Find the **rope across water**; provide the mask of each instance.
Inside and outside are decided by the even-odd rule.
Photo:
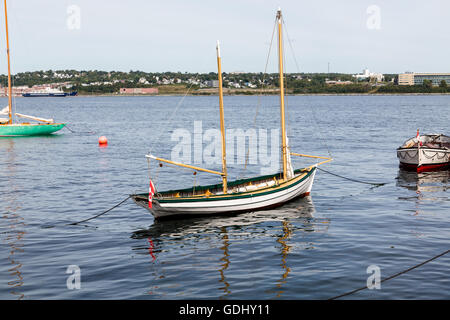
[[[67,225],[75,225],[80,224],[80,223],[89,221],[101,216],[109,212],[115,208],[118,207],[132,197],[130,195],[123,200],[117,204],[105,211],[90,218],[76,222],[74,222]]]
[[[324,172],[334,176],[339,177],[343,179],[359,183],[372,185],[377,186],[382,186],[388,184],[386,183],[381,183],[369,182],[356,179],[350,178],[340,175],[334,173],[326,170],[319,167],[316,168]]]
[[[417,268],[436,259],[445,255],[449,253],[450,251],[450,250],[447,250],[425,261],[414,266],[397,273],[386,278],[381,280],[380,283],[381,283],[399,276]],[[350,295],[368,288],[369,287],[365,286],[348,292],[331,298],[328,300],[333,300],[346,296]]]
[[[86,134],[94,134],[97,132],[90,130],[92,131],[81,132],[83,131],[76,131],[72,129],[66,124],[64,128],[65,128],[71,132],[71,133]]]

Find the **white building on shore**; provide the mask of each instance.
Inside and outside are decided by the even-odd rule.
[[[364,69],[362,74],[357,74],[352,76],[358,80],[373,79],[374,79],[378,82],[380,82],[384,80],[384,75],[380,73],[373,73],[368,70],[370,69]]]

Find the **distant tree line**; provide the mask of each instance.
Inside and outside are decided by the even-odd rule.
[[[188,86],[195,90],[200,88],[200,84],[206,81],[216,80],[218,76],[215,72],[205,73],[171,72],[147,72],[130,70],[129,72],[115,71],[83,70],[44,70],[39,71],[18,73],[13,76],[13,86],[28,86],[67,82],[71,84],[65,91],[76,91],[87,94],[111,94],[118,93],[120,88],[143,87],[160,87],[166,84]],[[378,83],[373,79],[357,80],[350,74],[336,73],[290,73],[285,76],[285,84],[289,93],[300,94],[323,94],[378,93],[382,94],[399,93],[449,93],[450,89],[445,81],[441,82],[439,86],[432,86],[431,81],[425,80],[422,85],[406,86],[397,86],[397,74],[385,74],[385,81]],[[264,88],[273,89],[279,87],[279,75],[275,73],[223,73],[223,82],[225,87],[241,88],[240,94],[254,94],[249,88]],[[0,82],[3,86],[7,86],[7,75],[0,75]],[[329,81],[337,81],[336,85],[328,82]],[[341,82],[351,82],[345,85]]]

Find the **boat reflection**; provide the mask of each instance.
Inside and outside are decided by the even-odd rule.
[[[305,218],[313,218],[313,214],[315,210],[311,197],[305,197],[288,203],[277,209],[244,213],[226,216],[212,216],[191,218],[187,218],[172,220],[157,220],[147,229],[134,231],[131,237],[137,239],[151,238],[154,242],[156,239],[173,238],[171,239],[180,238],[215,229],[220,229],[224,227],[241,227],[259,224],[266,222],[280,221],[280,222],[292,219]]]
[[[283,220],[283,235],[278,238],[277,241],[281,246],[281,265],[284,270],[280,280],[276,284],[278,290],[276,292],[276,298],[280,297],[283,292],[282,287],[286,282],[289,274],[291,270],[287,265],[287,257],[289,252],[291,248],[287,243],[287,242],[291,235],[292,231],[291,231],[289,222]]]
[[[191,241],[197,242],[206,239],[211,240],[211,235],[215,235],[220,242],[218,265],[218,280],[222,285],[218,288],[224,298],[232,293],[232,284],[227,279],[227,271],[233,262],[231,250],[233,243],[232,239],[234,234],[248,234],[252,236],[275,238],[275,242],[280,251],[280,258],[281,274],[280,279],[276,281],[276,288],[266,292],[273,293],[279,298],[283,292],[283,286],[287,281],[291,269],[288,263],[288,256],[292,248],[289,242],[295,232],[319,232],[328,227],[328,221],[317,221],[314,217],[315,209],[311,197],[306,197],[289,203],[277,209],[247,213],[231,216],[213,216],[185,219],[156,221],[148,229],[138,230],[132,233],[131,237],[135,239],[146,239],[150,245],[147,249],[153,261],[158,261],[158,254],[162,252],[168,252],[170,246],[176,241],[183,241],[184,251]],[[271,230],[282,230],[281,234],[272,235],[259,231],[251,234],[260,224],[263,232],[267,222],[271,224]],[[311,244],[295,243],[295,247],[302,244],[302,248],[311,248]],[[315,230],[320,223],[319,230]],[[208,236],[203,238],[204,234]],[[279,223],[279,227],[275,227]]]
[[[420,193],[428,193],[445,192],[449,187],[448,183],[450,179],[450,170],[439,171],[418,173],[399,169],[397,180],[397,186],[399,186]]]
[[[0,150],[5,150],[5,156],[4,160],[6,164],[4,175],[6,179],[5,190],[1,190],[0,195],[0,200],[3,205],[4,212],[2,215],[1,227],[8,231],[2,232],[3,241],[9,248],[9,253],[8,260],[10,264],[8,271],[11,279],[7,283],[10,289],[11,294],[20,300],[24,298],[24,294],[20,290],[24,283],[24,279],[21,270],[22,264],[18,259],[24,251],[24,240],[25,232],[23,227],[25,226],[24,219],[18,213],[21,207],[17,190],[16,179],[16,156],[14,146],[14,140],[10,139],[8,140],[1,140]]]
[[[224,294],[222,297],[223,298],[230,294],[232,292],[229,290],[230,284],[226,281],[225,274],[225,270],[227,270],[230,264],[229,255],[230,257],[229,250],[229,240],[227,231],[226,227],[221,227],[221,231],[223,246],[219,248],[221,249],[223,253],[223,257],[219,260],[222,261],[221,266],[219,270],[220,275],[220,279],[219,281],[225,285],[219,289],[223,290]]]
[[[449,189],[450,171],[448,170],[429,172],[424,172],[420,173],[399,169],[396,184],[398,186],[415,192],[414,196],[400,197],[398,198],[402,200],[410,200],[415,201],[416,205],[415,215],[419,214],[420,210],[420,204],[424,201],[448,201],[448,196],[444,193]]]

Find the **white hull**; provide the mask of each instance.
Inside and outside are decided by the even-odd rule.
[[[240,193],[239,195],[231,195],[225,199],[202,199],[198,201],[159,202],[156,198],[152,202],[152,208],[148,208],[148,202],[136,201],[136,203],[151,211],[155,218],[163,218],[172,216],[191,215],[203,215],[246,212],[260,210],[279,206],[296,198],[303,196],[309,195],[313,184],[316,170],[314,168],[311,173],[297,183],[277,191],[263,193],[261,194],[249,192]]]
[[[420,135],[417,131],[417,136],[405,141],[403,145],[397,149],[397,156],[400,162],[400,166],[410,169],[416,170],[418,172],[438,170],[448,167],[450,163],[450,137],[440,134],[432,134]]]
[[[419,167],[425,165],[436,165],[448,163],[450,160],[450,150],[441,149],[417,148],[411,148],[407,149],[397,149],[397,156],[399,159],[400,163],[407,165],[413,165]]]

